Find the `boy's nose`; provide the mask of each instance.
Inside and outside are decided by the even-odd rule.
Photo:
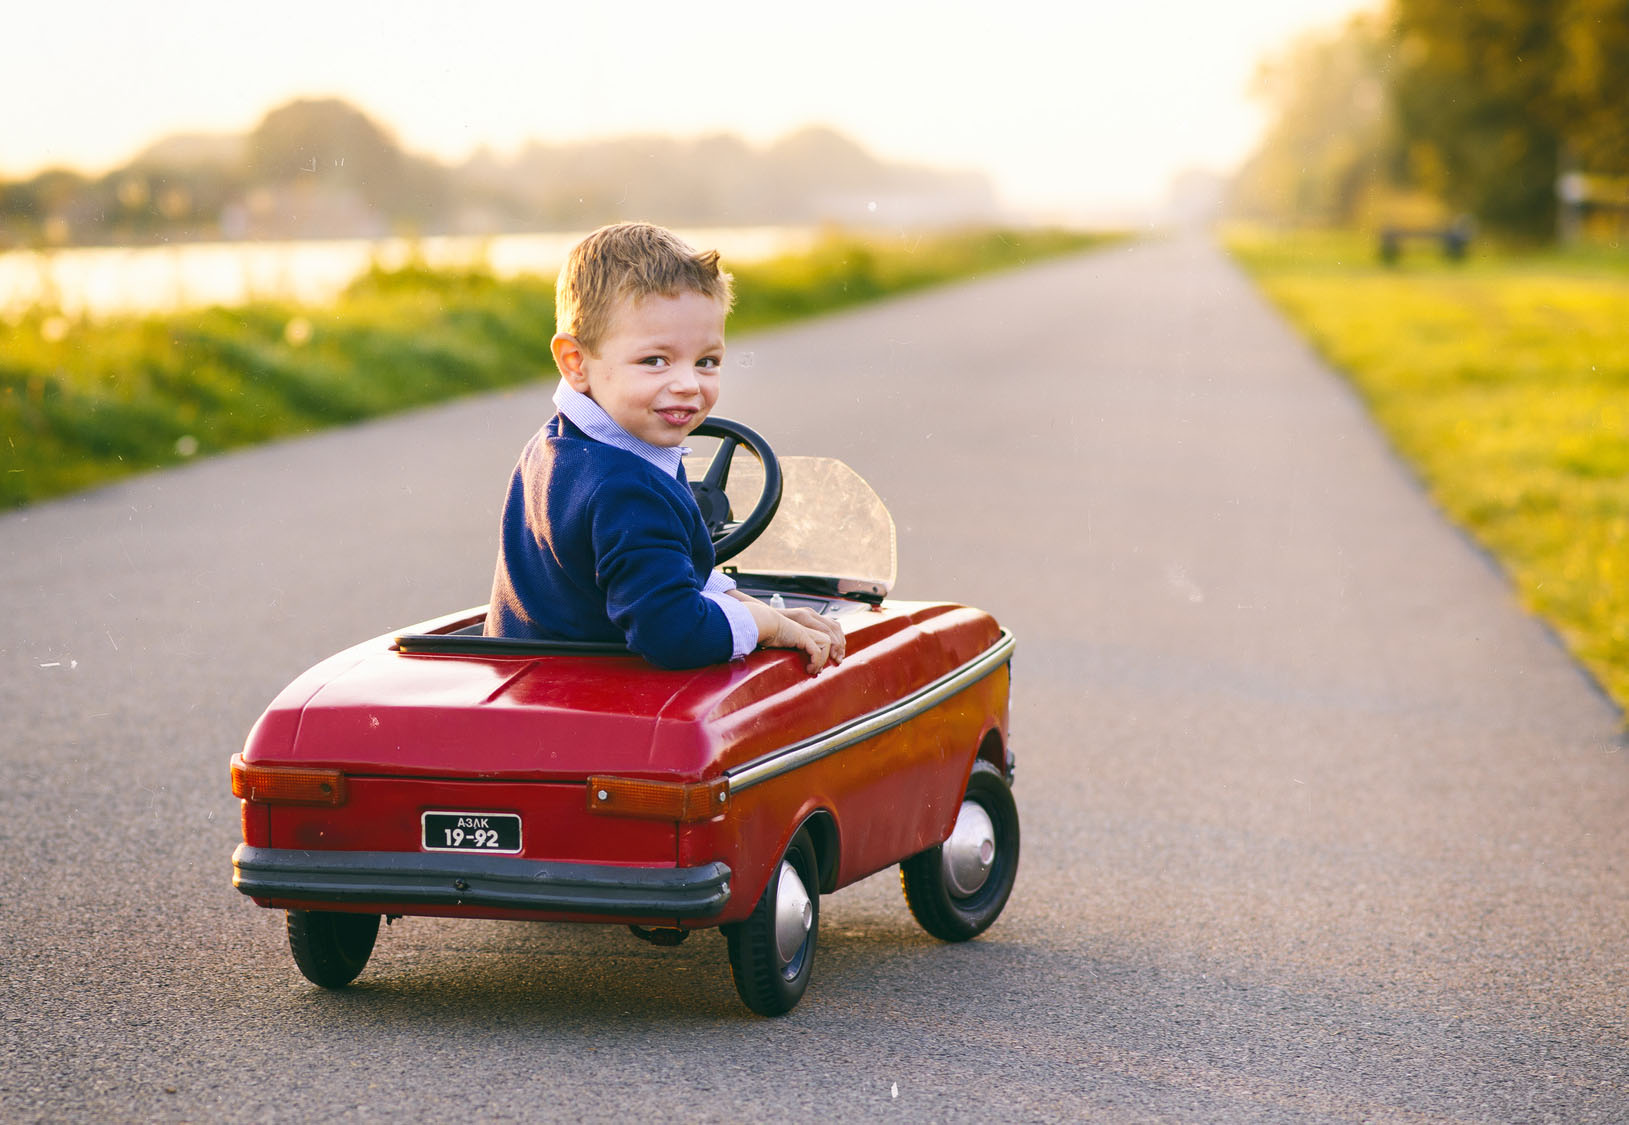
[[[682,366],[676,366],[673,370],[673,376],[670,382],[670,386],[675,392],[684,393],[695,393],[699,391],[699,381],[694,371],[688,367]]]

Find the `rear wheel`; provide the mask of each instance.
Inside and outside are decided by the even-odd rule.
[[[302,974],[313,984],[332,989],[344,987],[358,976],[366,964],[374,946],[380,921],[379,915],[322,911],[288,910],[287,915],[287,933],[292,954]]]
[[[1018,813],[1010,789],[999,769],[980,759],[974,765],[955,826],[947,840],[900,863],[902,886],[910,911],[925,931],[945,941],[965,941],[982,932],[995,921],[1004,907],[1015,882],[1020,844]]]
[[[766,1016],[782,1015],[797,1004],[809,983],[817,938],[819,909],[816,855],[809,834],[801,828],[794,836],[751,915],[742,922],[722,927],[727,941],[733,980],[741,1000],[753,1011]]]

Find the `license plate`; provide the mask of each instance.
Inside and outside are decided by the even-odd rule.
[[[422,817],[423,845],[425,850],[506,854],[521,852],[521,819],[518,815],[472,812],[438,812],[424,812]]]

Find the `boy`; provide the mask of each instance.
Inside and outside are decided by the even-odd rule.
[[[835,623],[805,609],[780,611],[738,592],[729,578],[715,570],[711,539],[683,475],[681,442],[705,419],[716,401],[732,282],[713,251],[700,255],[670,232],[646,223],[622,223],[596,230],[572,250],[557,282],[557,331],[551,349],[562,380],[553,400],[559,411],[524,448],[510,483],[501,522],[499,550],[486,635],[623,642],[654,663],[669,668],[695,667],[743,656],[759,645],[802,650],[810,674],[844,656],[844,634]]]

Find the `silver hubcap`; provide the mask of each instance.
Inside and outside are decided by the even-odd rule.
[[[944,878],[956,896],[965,898],[977,892],[987,880],[995,857],[995,830],[992,820],[983,806],[974,801],[963,801],[951,835],[942,846],[942,862]]]
[[[791,962],[799,952],[812,925],[813,909],[809,895],[793,864],[783,861],[779,869],[775,914],[775,930],[778,953],[782,962]]]

